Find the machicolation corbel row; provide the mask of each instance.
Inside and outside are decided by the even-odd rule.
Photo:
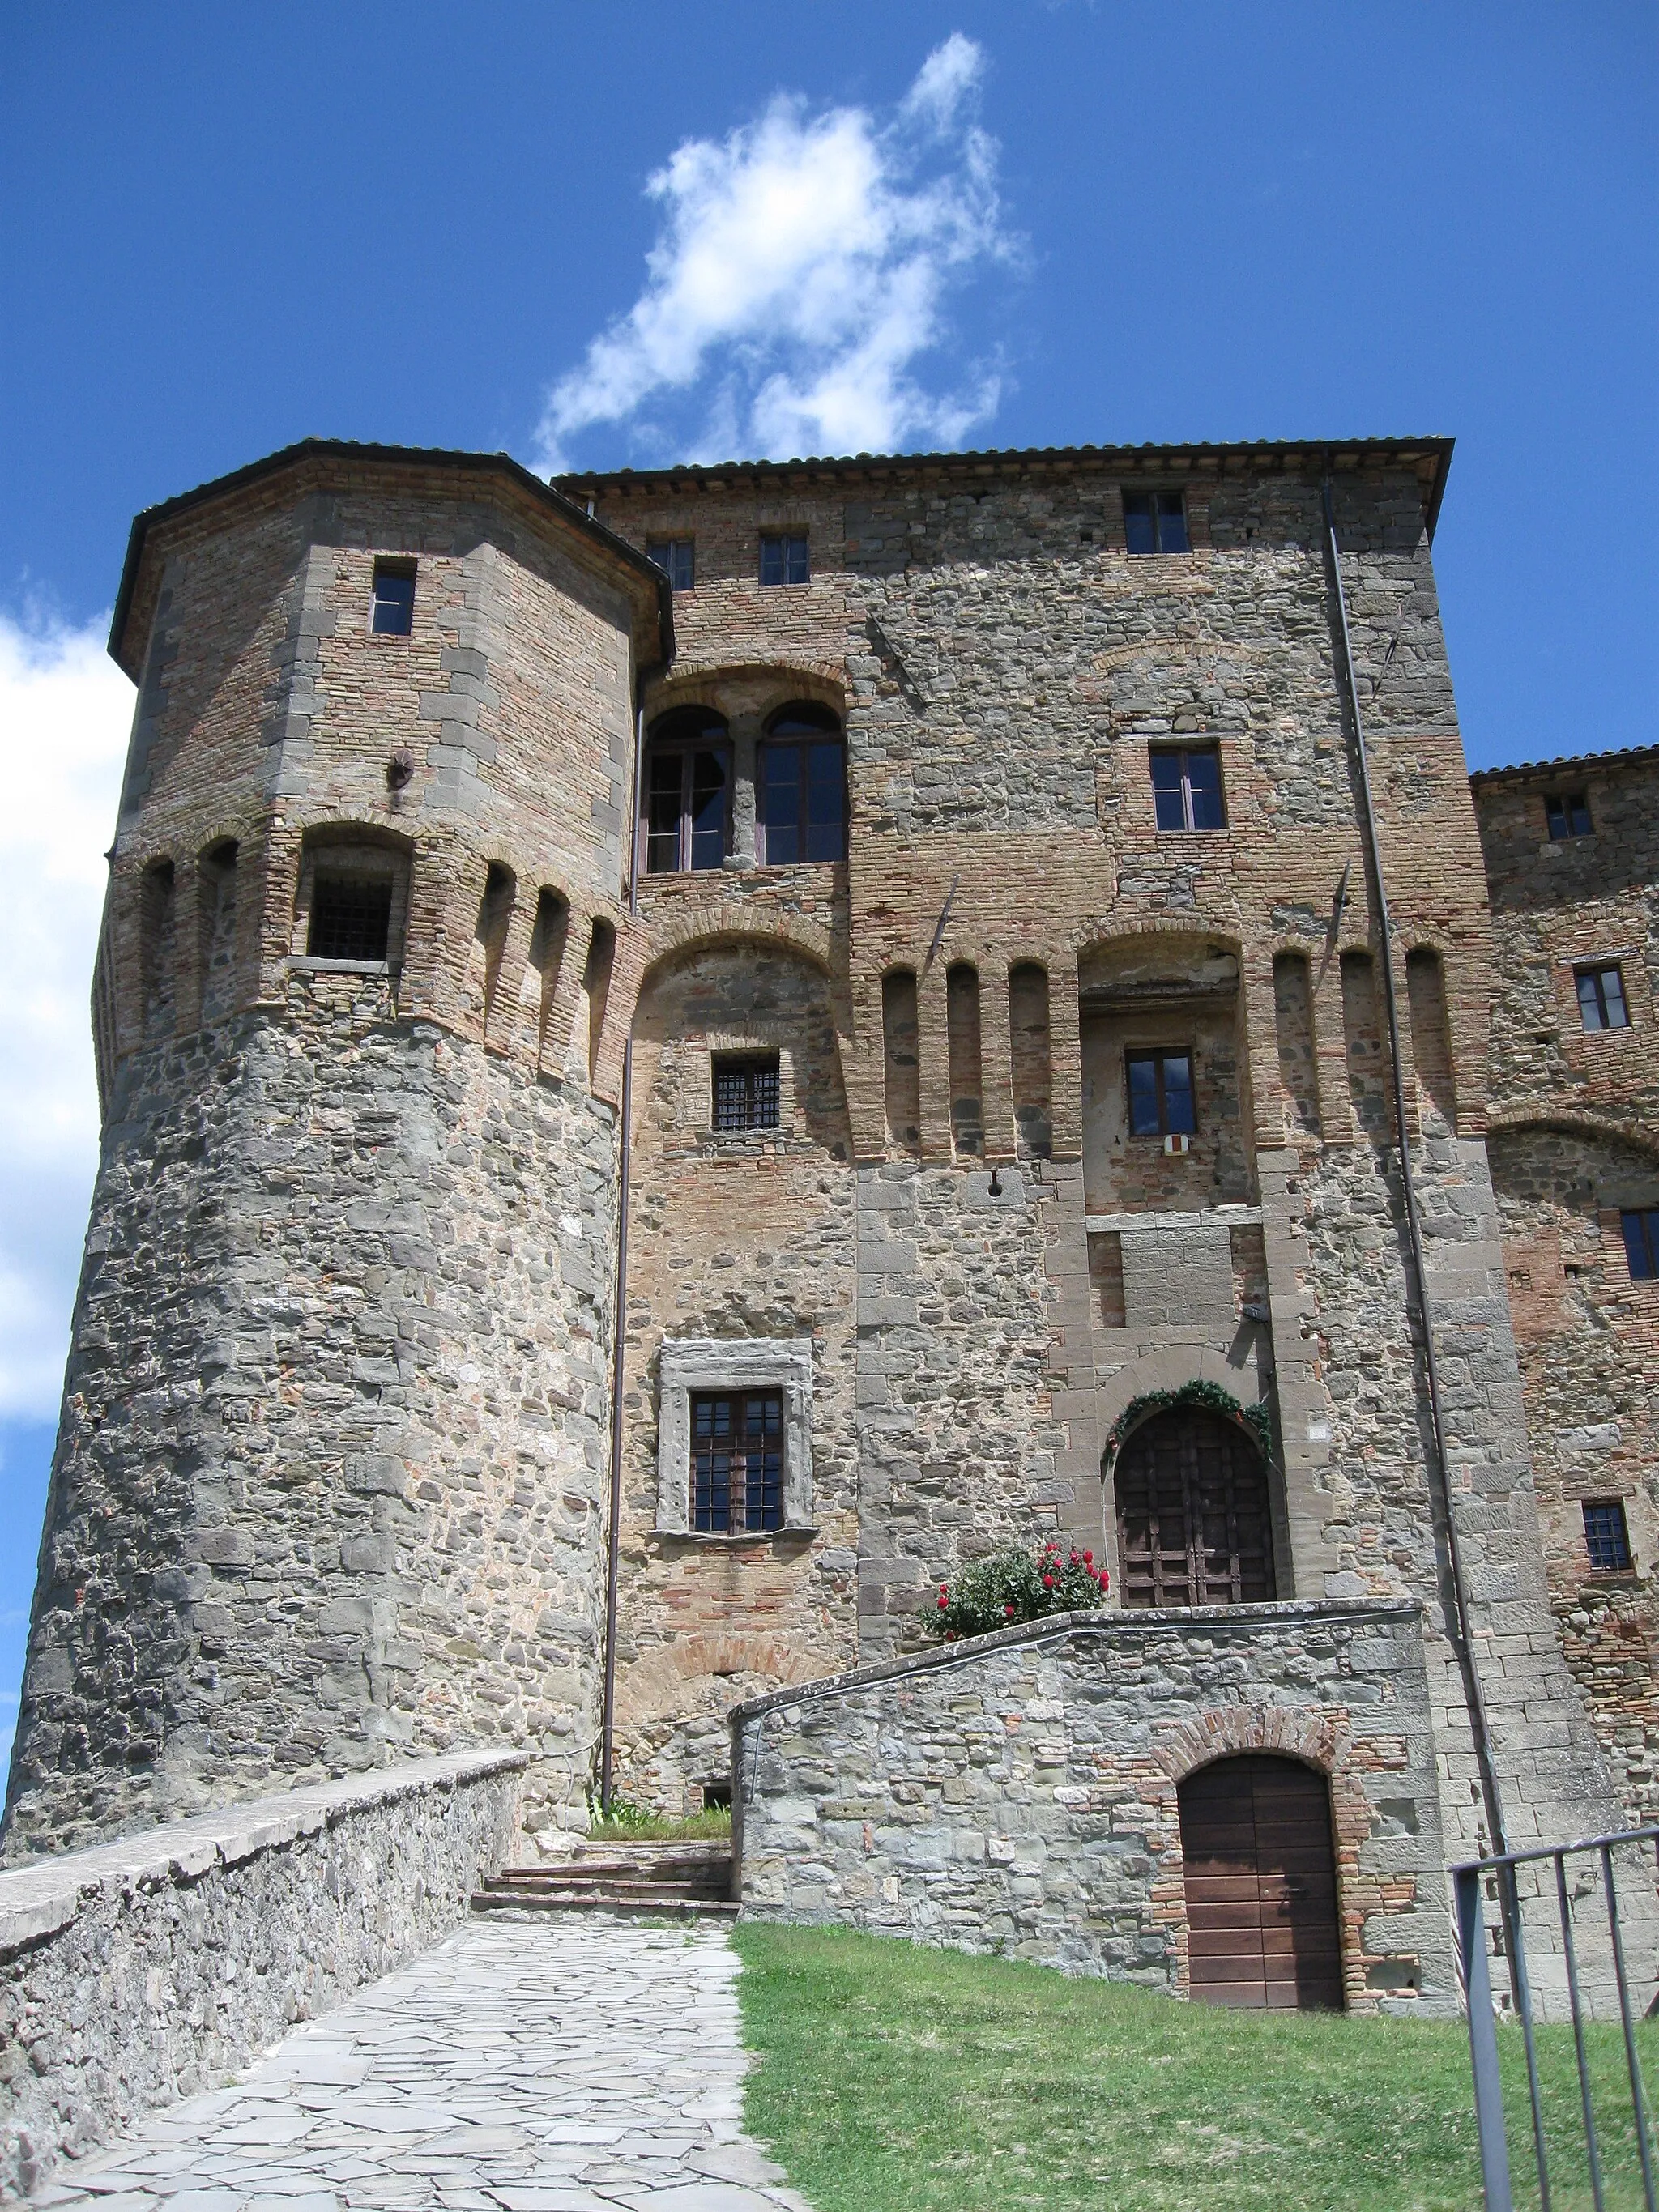
[[[1429,551],[1452,448],[1429,438],[875,458],[537,479],[505,458],[307,441],[137,518],[111,643],[139,689],[93,997],[104,1139],[70,1350],[3,1835],[10,1864],[397,1761],[497,1748],[526,1753],[517,1861],[559,1856],[605,1759],[626,1796],[678,1814],[750,1789],[757,1905],[951,1932],[1004,1911],[1019,1947],[1186,1990],[1209,1942],[1181,1869],[1237,1792],[1319,1831],[1333,1887],[1324,2001],[1408,2008],[1447,1989],[1439,1867],[1489,1841],[1495,1804],[1513,1847],[1659,1816],[1654,1669],[1659,1402],[1659,751],[1467,774]],[[1057,1536],[1108,1564],[1112,1611],[1059,1646],[997,1645],[952,1702],[926,1628],[939,1587],[972,1559]],[[1066,1948],[1016,1880],[1036,1834],[1073,1893],[1119,1835],[1097,1933]]]

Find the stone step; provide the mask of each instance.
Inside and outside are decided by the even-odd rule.
[[[499,1887],[491,1883],[472,1895],[470,1906],[475,1913],[503,1911],[604,1911],[659,1917],[735,1917],[740,1907],[730,1898],[678,1894],[636,1889],[617,1894],[598,1887],[591,1888]]]

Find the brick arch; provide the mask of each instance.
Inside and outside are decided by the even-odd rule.
[[[730,711],[718,695],[729,685],[763,686],[776,691],[775,705],[801,695],[819,697],[844,718],[848,702],[844,666],[838,662],[799,659],[756,659],[691,668],[678,663],[672,673],[653,687],[646,709],[647,725],[659,715],[685,705],[702,705],[723,713]]]
[[[1237,1399],[1238,1370],[1230,1365],[1224,1352],[1201,1346],[1177,1344],[1161,1348],[1127,1364],[1099,1386],[1097,1402],[1102,1432],[1109,1429],[1121,1413],[1137,1398],[1158,1391],[1179,1389],[1182,1385],[1198,1382],[1215,1382]],[[1103,1450],[1102,1473],[1109,1473],[1109,1464]]]
[[[1200,915],[1147,915],[1126,926],[1122,914],[1091,916],[1079,922],[1061,942],[1074,955],[1158,937],[1181,937],[1195,940],[1211,940],[1224,945],[1243,965],[1246,946],[1237,917],[1225,922],[1207,921]]]
[[[688,951],[723,944],[759,945],[799,954],[828,975],[832,967],[832,945],[828,928],[805,916],[779,908],[738,914],[714,900],[678,908],[654,920],[638,987],[641,993],[654,970],[666,960]]]
[[[1530,1130],[1555,1131],[1592,1140],[1623,1144],[1659,1160],[1659,1131],[1649,1124],[1576,1108],[1563,1108],[1544,1101],[1524,1101],[1492,1113],[1487,1125],[1487,1136],[1523,1133]]]

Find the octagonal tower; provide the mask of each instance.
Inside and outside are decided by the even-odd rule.
[[[309,442],[145,514],[134,525],[111,648],[140,687],[111,868],[93,1009],[105,1127],[65,1382],[6,1814],[6,1855],[71,1847],[198,1808],[409,1753],[502,1739],[539,1753],[526,1826],[547,1834],[581,1798],[597,1717],[621,1040],[610,983],[629,954],[624,890],[638,679],[672,651],[666,583],[641,555],[508,459]]]

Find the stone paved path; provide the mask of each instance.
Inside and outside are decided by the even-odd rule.
[[[499,1916],[470,1923],[409,1969],[365,1989],[343,2008],[297,2030],[231,2087],[168,2108],[119,2145],[60,2174],[34,2202],[115,2212],[811,2212],[742,2132],[737,1958],[722,1931],[594,1916]]]

